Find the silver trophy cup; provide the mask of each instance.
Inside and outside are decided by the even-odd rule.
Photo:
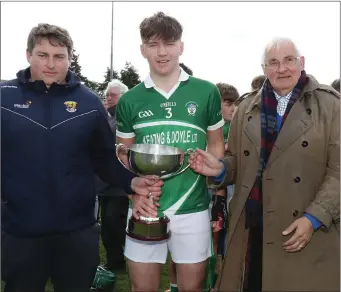
[[[194,152],[193,149],[189,149],[185,152],[179,148],[175,147],[156,144],[134,144],[127,148],[124,144],[118,144],[116,147],[116,154],[118,159],[123,166],[138,176],[151,178],[152,177],[157,177],[161,179],[167,179],[183,172],[189,167],[189,164],[183,167],[185,155],[188,155]],[[139,240],[148,241],[159,241],[167,239],[170,235],[168,226],[169,218],[165,216],[153,218],[140,216],[140,219],[136,219],[133,215],[129,220],[127,231],[127,234],[131,237]],[[120,154],[126,155],[129,167],[124,164],[120,158]],[[149,197],[153,200],[152,196]]]

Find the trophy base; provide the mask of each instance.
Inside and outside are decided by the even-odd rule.
[[[132,215],[128,223],[128,227],[126,233],[129,237],[139,240],[144,241],[160,241],[168,239],[170,235],[168,229],[169,217],[165,216],[157,218],[152,218],[140,217],[140,219],[137,219]]]

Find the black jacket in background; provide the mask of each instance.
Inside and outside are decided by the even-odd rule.
[[[118,196],[122,196],[127,197],[127,193],[123,188],[119,188],[114,185],[110,184],[107,183],[102,180],[96,175],[95,177],[96,187],[96,193],[100,196],[113,196],[117,197]],[[109,109],[110,113],[108,113],[108,122],[114,137],[114,141],[116,141],[116,122],[115,111],[115,107],[112,107],[114,108]]]

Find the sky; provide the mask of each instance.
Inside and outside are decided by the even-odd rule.
[[[290,37],[296,44],[301,54],[306,58],[306,72],[315,76],[320,83],[329,84],[335,79],[340,77],[340,3],[336,2],[203,2],[114,2],[114,26],[113,41],[114,69],[119,72],[128,60],[135,67],[143,80],[149,71],[147,62],[140,54],[140,44],[139,25],[144,18],[161,11],[178,19],[184,29],[183,38],[185,49],[180,61],[192,69],[196,77],[208,80],[214,83],[223,82],[234,85],[241,94],[249,91],[252,78],[262,73],[261,58],[265,46],[274,37]],[[106,67],[110,67],[111,31],[111,2],[1,2],[1,80],[14,79],[17,71],[28,66],[25,53],[28,34],[33,27],[44,22],[61,26],[68,30],[74,42],[74,47],[78,53],[83,75],[94,81],[102,82]]]

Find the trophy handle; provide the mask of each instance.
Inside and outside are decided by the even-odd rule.
[[[125,168],[131,172],[137,175],[139,175],[133,171],[123,163],[119,156],[119,152],[124,151],[125,151],[125,152],[129,150],[129,148],[122,143],[118,143],[120,144],[115,144],[116,150],[116,156],[118,160],[124,168]]]
[[[116,150],[116,155],[118,160],[124,168],[125,168],[136,175],[143,178],[152,179],[158,179],[161,177],[147,175],[143,175],[139,173],[135,172],[124,164],[120,158],[119,156],[119,152],[122,151],[127,151],[130,149],[122,143],[118,143],[120,144],[115,144]]]
[[[183,169],[176,173],[174,174],[176,175],[180,174],[187,170],[190,166],[190,164],[187,164],[187,166],[183,168]],[[190,148],[184,153],[184,157],[186,155],[191,155],[189,154],[196,152],[191,148]]]

